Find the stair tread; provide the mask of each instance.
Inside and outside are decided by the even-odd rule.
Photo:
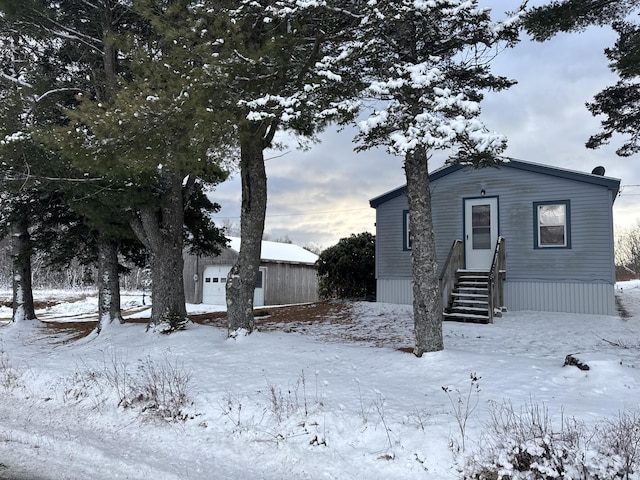
[[[452,292],[452,296],[461,297],[483,298],[487,298],[489,296],[486,294],[477,294],[465,292]]]
[[[461,318],[478,319],[489,320],[489,319],[488,315],[481,315],[465,313],[445,313],[444,316],[446,317]]]

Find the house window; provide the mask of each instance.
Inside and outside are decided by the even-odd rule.
[[[263,288],[263,271],[261,270],[259,270],[257,275],[256,280],[255,288],[257,288],[259,289]]]
[[[410,232],[409,211],[404,209],[403,214],[403,250],[408,251],[406,250],[411,250],[412,245],[412,240]]]
[[[570,233],[570,203],[568,199],[563,201],[545,202],[534,202],[534,248],[571,248]]]

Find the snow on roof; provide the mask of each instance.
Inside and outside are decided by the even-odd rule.
[[[295,263],[300,263],[313,264],[319,259],[317,255],[297,245],[291,244],[267,241],[262,241],[261,250],[261,259],[264,261],[277,261]],[[230,241],[230,248],[238,252],[240,249],[240,238],[236,237],[228,237]]]

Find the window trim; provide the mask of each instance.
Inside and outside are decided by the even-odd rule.
[[[571,236],[571,217],[570,200],[556,200],[554,201],[547,201],[533,202],[533,222],[534,244],[534,249],[544,250],[551,249],[572,249]],[[565,245],[540,245],[539,230],[539,219],[538,214],[539,206],[544,206],[546,205],[564,205],[565,209],[565,222],[564,226],[565,234]]]
[[[405,209],[403,212],[403,240],[402,251],[412,251],[410,239],[411,240],[409,229],[410,225],[409,220],[409,209]]]

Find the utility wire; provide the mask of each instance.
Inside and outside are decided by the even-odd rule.
[[[322,211],[308,212],[300,213],[282,214],[278,214],[266,215],[266,218],[279,217],[301,216],[308,215],[316,215],[331,214],[349,212],[357,211],[370,210],[367,206],[362,208],[357,208],[340,210]],[[240,216],[214,216],[213,219],[216,220],[232,219],[241,218]]]

